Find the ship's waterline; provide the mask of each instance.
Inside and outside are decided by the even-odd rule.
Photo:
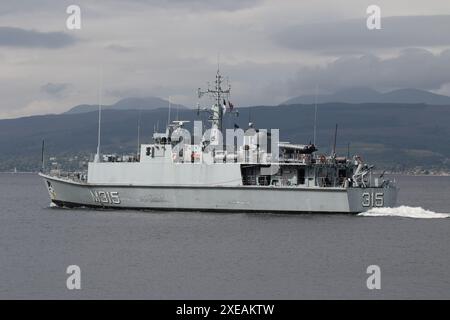
[[[146,186],[96,185],[79,183],[47,176],[41,174],[46,180],[52,202],[59,206],[128,209],[176,210],[187,211],[248,212],[281,212],[290,213],[311,212],[334,213],[355,213],[378,207],[393,207],[396,203],[397,189],[393,188],[320,188],[276,187],[243,186],[239,187],[215,186]]]

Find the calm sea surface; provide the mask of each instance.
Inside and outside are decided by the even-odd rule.
[[[199,213],[74,210],[49,208],[48,195],[43,183],[35,174],[0,174],[0,298],[59,299],[97,298],[178,299],[301,299],[324,298],[328,299],[415,298],[450,298],[450,219],[419,219],[395,217],[364,217],[353,215],[335,215],[211,214]],[[445,213],[450,212],[450,177],[416,177],[396,176],[400,189],[399,204]],[[366,267],[375,264],[381,267],[381,290],[368,290],[366,286]],[[67,265],[78,265],[81,269],[81,290],[66,290]]]

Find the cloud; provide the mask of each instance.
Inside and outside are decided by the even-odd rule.
[[[139,89],[135,88],[121,88],[119,89],[109,89],[105,90],[105,94],[112,97],[117,98],[137,97],[144,97],[146,94]]]
[[[49,95],[57,97],[63,97],[66,92],[69,86],[69,84],[65,83],[50,83],[50,82],[40,87],[41,91]]]
[[[1,60],[0,91],[3,101],[0,106],[0,117],[23,115],[45,112],[62,112],[75,105],[98,102],[100,69],[104,69],[102,86],[104,104],[110,104],[125,96],[158,96],[164,98],[171,96],[173,102],[191,106],[197,102],[196,88],[214,80],[218,53],[223,74],[230,77],[233,103],[237,106],[261,104],[276,104],[289,98],[300,90],[314,92],[316,77],[321,76],[319,87],[331,91],[341,85],[352,86],[359,81],[382,87],[382,83],[370,79],[370,65],[378,66],[386,64],[404,48],[396,45],[407,43],[409,47],[421,47],[430,43],[439,47],[425,48],[435,53],[450,47],[445,30],[449,30],[446,16],[441,24],[438,17],[416,17],[405,17],[405,29],[392,39],[380,39],[380,48],[365,37],[379,37],[378,31],[367,31],[365,27],[367,1],[351,0],[342,3],[330,0],[310,1],[224,0],[104,0],[100,1],[78,0],[0,1],[1,26],[15,27],[35,40],[30,41],[20,36],[8,37],[7,45],[0,41]],[[419,53],[405,55],[416,64],[409,69],[405,62],[402,70],[398,61],[391,61],[404,75],[396,74],[386,83],[397,87],[406,83],[410,86],[437,87],[446,80],[445,72],[449,63],[440,56],[425,52],[422,59]],[[399,15],[450,14],[450,1],[432,0],[425,2],[418,0],[377,0],[384,15],[398,21],[398,29],[404,25]],[[66,7],[74,3],[81,7],[82,30],[66,30]],[[49,44],[38,37],[48,38],[49,34],[64,36],[66,41]],[[290,30],[289,26],[320,21],[326,22],[304,31],[302,26]],[[383,18],[381,33],[390,30],[390,18]],[[355,36],[351,34],[353,27],[345,24],[352,21],[362,29]],[[415,69],[428,60],[433,74],[422,65],[420,72]],[[413,26],[418,23],[427,27],[421,33]],[[381,72],[375,71],[375,79],[387,79]],[[70,87],[58,92],[58,85],[70,83]],[[382,67],[384,73],[392,72],[386,67]],[[442,86],[440,90],[449,90],[450,86]],[[331,19],[344,21],[333,24]],[[350,33],[346,41],[345,29]],[[302,42],[308,49],[302,51]],[[359,64],[359,70],[351,64]],[[61,48],[55,51],[46,48]],[[328,74],[333,81],[327,79]]]
[[[36,11],[43,10],[47,9],[52,6],[54,7],[57,2],[54,0],[41,0],[37,1],[21,0],[8,1],[10,2],[2,1],[0,4],[0,15],[12,14],[17,12],[32,11]]]
[[[21,28],[0,26],[0,46],[13,47],[22,47],[31,48],[36,47],[53,49],[58,48],[66,47],[74,44],[78,40],[74,37],[62,32],[42,32],[34,30],[26,30]]]
[[[368,87],[380,90],[388,90],[402,88],[415,88],[429,90],[438,90],[447,83],[450,83],[450,50],[445,50],[438,54],[434,54],[424,49],[405,49],[396,57],[384,59],[372,54],[340,58],[322,67],[304,67],[299,70],[296,77],[288,81],[289,94],[293,94],[314,92],[316,83],[322,91],[333,92],[340,89],[352,87]]]
[[[111,44],[106,46],[105,45],[105,49],[113,51],[119,53],[125,53],[134,51],[136,49],[133,47],[131,47],[118,44]]]
[[[229,11],[231,12],[255,7],[265,2],[262,0],[229,0],[225,1],[221,0],[135,0],[129,0],[125,2],[122,0],[103,0],[97,3],[92,6],[92,0],[79,0],[75,1],[67,0],[41,0],[37,1],[23,0],[15,0],[13,1],[6,1],[0,2],[0,15],[8,15],[26,12],[49,12],[49,11],[65,13],[65,8],[72,4],[77,4],[83,9],[88,7],[93,8],[99,8],[107,10],[110,6],[125,8],[136,8],[145,9],[149,8],[176,9],[180,9],[192,11]]]
[[[229,0],[225,1],[221,0],[210,0],[206,1],[202,0],[133,0],[136,2],[153,6],[168,8],[181,8],[193,10],[213,10],[234,11],[253,7],[263,2],[262,0]]]
[[[48,114],[54,114],[58,112],[54,112],[60,108],[60,103],[58,100],[54,100],[36,99],[38,100],[33,100],[27,103],[23,109],[13,111],[8,117],[15,116],[15,117],[22,116],[28,114],[41,114],[39,115]]]
[[[285,29],[272,35],[272,40],[281,45],[292,49],[305,50],[335,51],[343,50],[347,52],[350,50],[361,50],[383,48],[416,47],[439,46],[450,45],[450,15],[437,15],[433,16],[412,16],[382,17],[381,22],[382,30],[369,30],[366,26],[366,20],[363,19],[342,21],[330,23],[299,25]]]

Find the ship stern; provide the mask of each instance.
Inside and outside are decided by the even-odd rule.
[[[386,187],[370,187],[364,188],[360,187],[354,188],[348,188],[348,194],[349,208],[350,212],[354,213],[358,213],[367,211],[373,208],[391,207],[395,207],[397,202],[398,187],[394,185],[390,185]]]

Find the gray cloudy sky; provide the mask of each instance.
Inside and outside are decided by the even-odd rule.
[[[192,106],[196,103],[195,89],[214,78],[219,52],[222,72],[231,78],[234,105],[277,104],[293,96],[312,93],[317,85],[320,92],[331,92],[345,87],[366,86],[383,91],[397,88],[414,87],[450,95],[450,1],[436,0],[348,0],[344,1],[326,0],[307,1],[303,0],[127,0],[17,0],[0,2],[0,118],[62,112],[77,104],[98,102],[100,73],[103,68],[103,103],[112,103],[123,97],[152,95],[164,98],[171,96],[174,102]],[[369,31],[366,27],[366,8],[372,4],[381,6],[382,30]],[[81,6],[82,30],[66,30],[66,7],[72,4]]]

